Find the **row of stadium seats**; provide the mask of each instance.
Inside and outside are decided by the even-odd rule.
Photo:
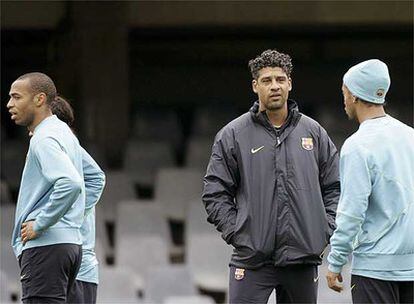
[[[153,188],[157,173],[160,168],[169,167],[177,167],[177,162],[173,148],[167,141],[142,140],[130,140],[127,144],[125,149],[124,164],[124,170],[129,176],[133,183],[139,188]],[[1,157],[2,177],[13,191],[16,192],[19,186],[22,172],[28,147],[28,141],[14,140],[5,142],[2,149]],[[185,164],[184,168],[192,168],[200,170],[205,170],[210,156],[213,138],[194,138],[189,141],[186,151]],[[86,147],[90,153],[105,170],[105,165],[99,160],[104,158],[94,147]]]
[[[184,259],[179,263],[171,264],[170,257],[174,250],[166,211],[159,201],[146,201],[134,200],[122,201],[117,204],[115,227],[114,265],[100,265],[109,273],[123,272],[127,269],[129,273],[129,287],[134,293],[121,292],[124,295],[139,295],[138,300],[160,303],[164,300],[160,298],[165,291],[165,296],[195,296],[199,289],[223,293],[227,292],[228,269],[227,265],[231,254],[231,248],[224,243],[211,225],[206,222],[205,215],[200,199],[189,200],[185,220],[185,240]],[[101,302],[110,301],[111,295],[100,294]],[[97,251],[104,250],[104,246],[98,245]],[[107,286],[104,291],[110,293],[111,286]],[[98,232],[97,243],[102,242]],[[101,281],[104,285],[104,278],[101,273]],[[108,252],[97,253],[101,256]],[[152,280],[159,281],[153,285]],[[114,289],[113,294],[118,293]]]

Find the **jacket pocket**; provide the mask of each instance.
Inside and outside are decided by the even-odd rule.
[[[309,191],[296,189],[292,189],[293,193],[295,199],[291,201],[291,208],[289,238],[289,245],[293,251],[297,254],[296,258],[307,256],[319,256],[328,243],[330,236],[330,229],[321,198],[313,191]]]
[[[320,184],[314,181],[319,181],[319,168],[313,152],[302,149],[303,150],[297,151],[296,157],[287,159],[287,173],[288,181],[294,189],[307,190],[313,189]]]

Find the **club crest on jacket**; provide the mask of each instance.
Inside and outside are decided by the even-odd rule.
[[[240,268],[236,268],[235,271],[235,279],[237,280],[241,280],[245,277],[244,276],[245,269]]]
[[[302,146],[305,150],[313,150],[313,138],[302,138],[301,140]]]

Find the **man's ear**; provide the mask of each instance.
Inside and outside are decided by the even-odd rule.
[[[291,91],[292,89],[292,80],[289,76],[288,80],[289,82],[289,87],[288,91]]]
[[[38,107],[40,107],[46,103],[47,99],[47,97],[45,93],[39,93],[35,95],[34,98],[35,105]]]
[[[253,79],[252,82],[252,88],[253,92],[257,94],[257,84],[258,84],[256,79]]]
[[[353,100],[352,101],[353,103],[357,103],[359,99],[357,99],[359,98],[353,95],[352,96]]]

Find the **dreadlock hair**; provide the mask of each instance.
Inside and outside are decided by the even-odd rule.
[[[51,102],[50,106],[52,113],[56,115],[59,119],[66,123],[69,127],[73,129],[74,121],[75,120],[74,116],[74,112],[72,107],[68,101],[64,98],[60,96],[58,96]]]

